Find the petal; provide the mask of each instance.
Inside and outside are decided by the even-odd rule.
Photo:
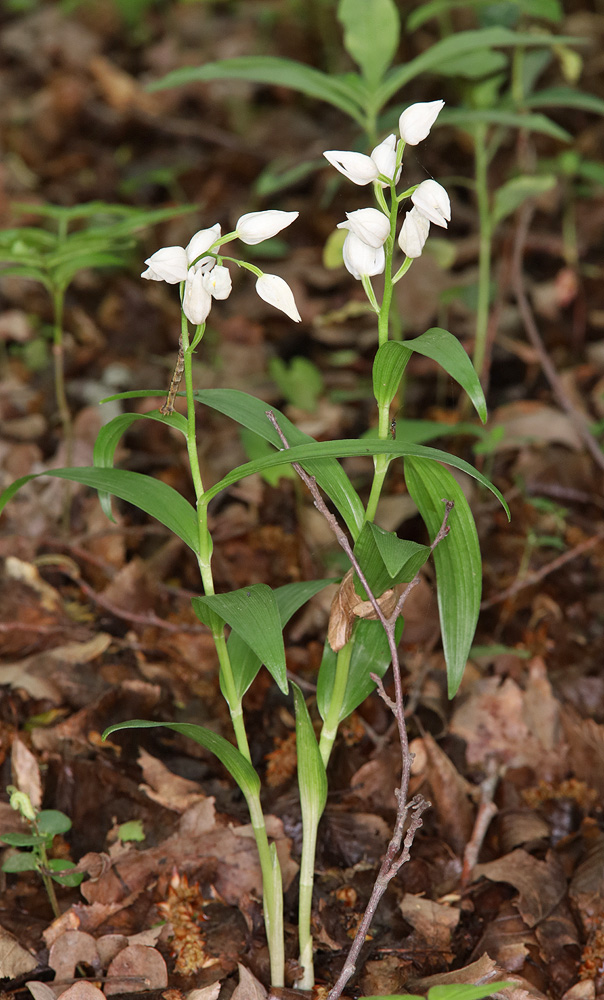
[[[431,222],[446,229],[451,217],[450,201],[446,190],[435,180],[430,179],[421,183],[411,196],[411,200],[418,210]]]
[[[338,224],[338,228],[344,228],[348,229],[364,242],[373,248],[382,247],[390,232],[390,219],[382,212],[373,208],[365,208],[347,214],[347,222]]]
[[[440,101],[416,103],[407,108],[399,117],[399,128],[402,140],[409,145],[415,145],[422,141],[426,138],[444,105],[444,101]]]
[[[416,258],[420,256],[422,252],[429,233],[430,221],[414,206],[410,211],[406,213],[399,236],[399,246],[406,256],[412,258]]]
[[[370,276],[382,273],[385,267],[385,253],[383,247],[373,248],[360,239],[353,233],[349,231],[343,246],[343,260],[348,271],[359,281],[364,275]]]
[[[213,227],[198,231],[190,240],[186,248],[186,254],[189,265],[193,264],[198,258],[205,254],[221,235],[221,228],[219,224],[215,224]]]
[[[372,150],[371,157],[379,172],[392,181],[396,165],[397,153],[397,142],[395,134],[391,134]],[[396,179],[397,183],[400,176],[400,167]],[[381,186],[385,186],[383,182]]]
[[[188,260],[185,250],[179,246],[172,246],[159,249],[149,258],[145,262],[148,266],[147,271],[143,272],[141,276],[149,280],[163,280],[170,284],[175,284],[183,280],[187,277]]]
[[[190,272],[185,284],[185,290],[183,298],[182,307],[184,313],[191,323],[197,326],[203,323],[206,319],[209,313],[211,307],[212,299],[210,292],[204,287],[204,274],[199,270],[195,270]]]
[[[215,299],[225,300],[230,295],[232,288],[232,282],[230,273],[227,267],[221,265],[217,265],[209,272],[203,273],[203,286],[211,295]]]
[[[331,150],[323,153],[328,162],[355,184],[363,186],[377,179],[379,171],[371,157],[361,153],[349,151]]]
[[[275,210],[248,213],[240,217],[236,226],[236,234],[238,238],[248,245],[254,245],[272,237],[289,225],[298,217],[299,212],[287,212]]]
[[[301,318],[297,309],[294,297],[291,289],[285,280],[276,275],[263,273],[258,279],[256,283],[256,290],[259,296],[265,301],[283,312],[296,322],[300,322]]]

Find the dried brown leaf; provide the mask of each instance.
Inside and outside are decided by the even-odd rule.
[[[127,993],[166,988],[168,979],[166,963],[160,953],[154,948],[141,945],[130,945],[118,953],[111,963],[107,971],[107,980],[105,986],[105,992],[108,996],[117,993]]]

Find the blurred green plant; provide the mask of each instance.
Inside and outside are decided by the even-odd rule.
[[[56,405],[63,431],[68,463],[72,460],[73,430],[65,384],[64,367],[64,308],[66,291],[77,274],[86,269],[103,267],[120,268],[129,262],[132,249],[136,244],[135,234],[152,225],[195,210],[191,207],[149,210],[95,201],[71,207],[14,203],[11,207],[14,213],[38,216],[52,228],[29,225],[0,231],[0,266],[0,279],[12,276],[40,283],[48,292],[52,305],[52,349]]]
[[[36,810],[27,794],[10,785],[7,790],[11,807],[21,815],[30,828],[31,833],[6,833],[0,836],[0,842],[18,850],[4,859],[1,871],[14,874],[31,871],[39,872],[55,917],[61,917],[53,882],[70,887],[78,886],[84,878],[83,874],[76,872],[60,875],[61,871],[74,869],[73,863],[64,859],[52,859],[48,857],[55,836],[66,833],[71,829],[72,823],[68,816],[57,810]]]

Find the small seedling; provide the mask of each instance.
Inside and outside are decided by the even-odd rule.
[[[72,823],[68,816],[57,810],[46,810],[36,811],[28,795],[13,786],[8,786],[10,806],[18,812],[30,827],[31,833],[7,833],[0,836],[0,841],[10,847],[16,848],[19,852],[6,857],[2,865],[2,871],[15,874],[30,871],[37,871],[42,879],[55,917],[59,917],[61,913],[57,902],[53,881],[63,886],[73,887],[80,884],[84,876],[80,873],[71,871],[70,874],[60,875],[61,870],[73,869],[73,864],[65,859],[54,859],[48,857],[55,836],[66,833],[71,829]]]

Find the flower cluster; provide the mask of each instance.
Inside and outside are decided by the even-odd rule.
[[[372,151],[370,156],[358,152],[335,150],[328,151],[323,154],[334,167],[355,184],[363,186],[373,182],[378,190],[399,182],[404,145],[415,145],[425,139],[444,105],[444,101],[413,104],[401,114],[399,120],[400,141],[392,133]],[[357,280],[382,273],[385,267],[385,254],[384,245],[390,234],[391,224],[384,200],[381,194],[378,199],[382,209],[366,208],[347,214],[347,221],[339,224],[339,228],[348,229],[343,248],[344,265]],[[429,233],[430,223],[446,228],[451,217],[450,202],[446,191],[437,181],[429,179],[402,195],[398,200],[410,194],[413,206],[406,215],[399,236],[399,246],[408,258],[415,258],[421,255]]]
[[[182,297],[182,308],[187,319],[197,327],[206,321],[213,299],[225,299],[231,294],[232,284],[229,269],[220,262],[219,248],[227,241],[238,238],[247,245],[255,245],[274,236],[296,219],[299,213],[272,210],[248,213],[240,217],[234,232],[222,237],[220,224],[197,232],[186,247],[172,246],[160,249],[145,261],[148,266],[141,276],[149,280],[162,281],[172,284],[184,282]],[[292,292],[285,280],[276,275],[264,273],[251,265],[243,264],[257,274],[256,291],[262,299],[284,312],[297,323],[301,320]]]

